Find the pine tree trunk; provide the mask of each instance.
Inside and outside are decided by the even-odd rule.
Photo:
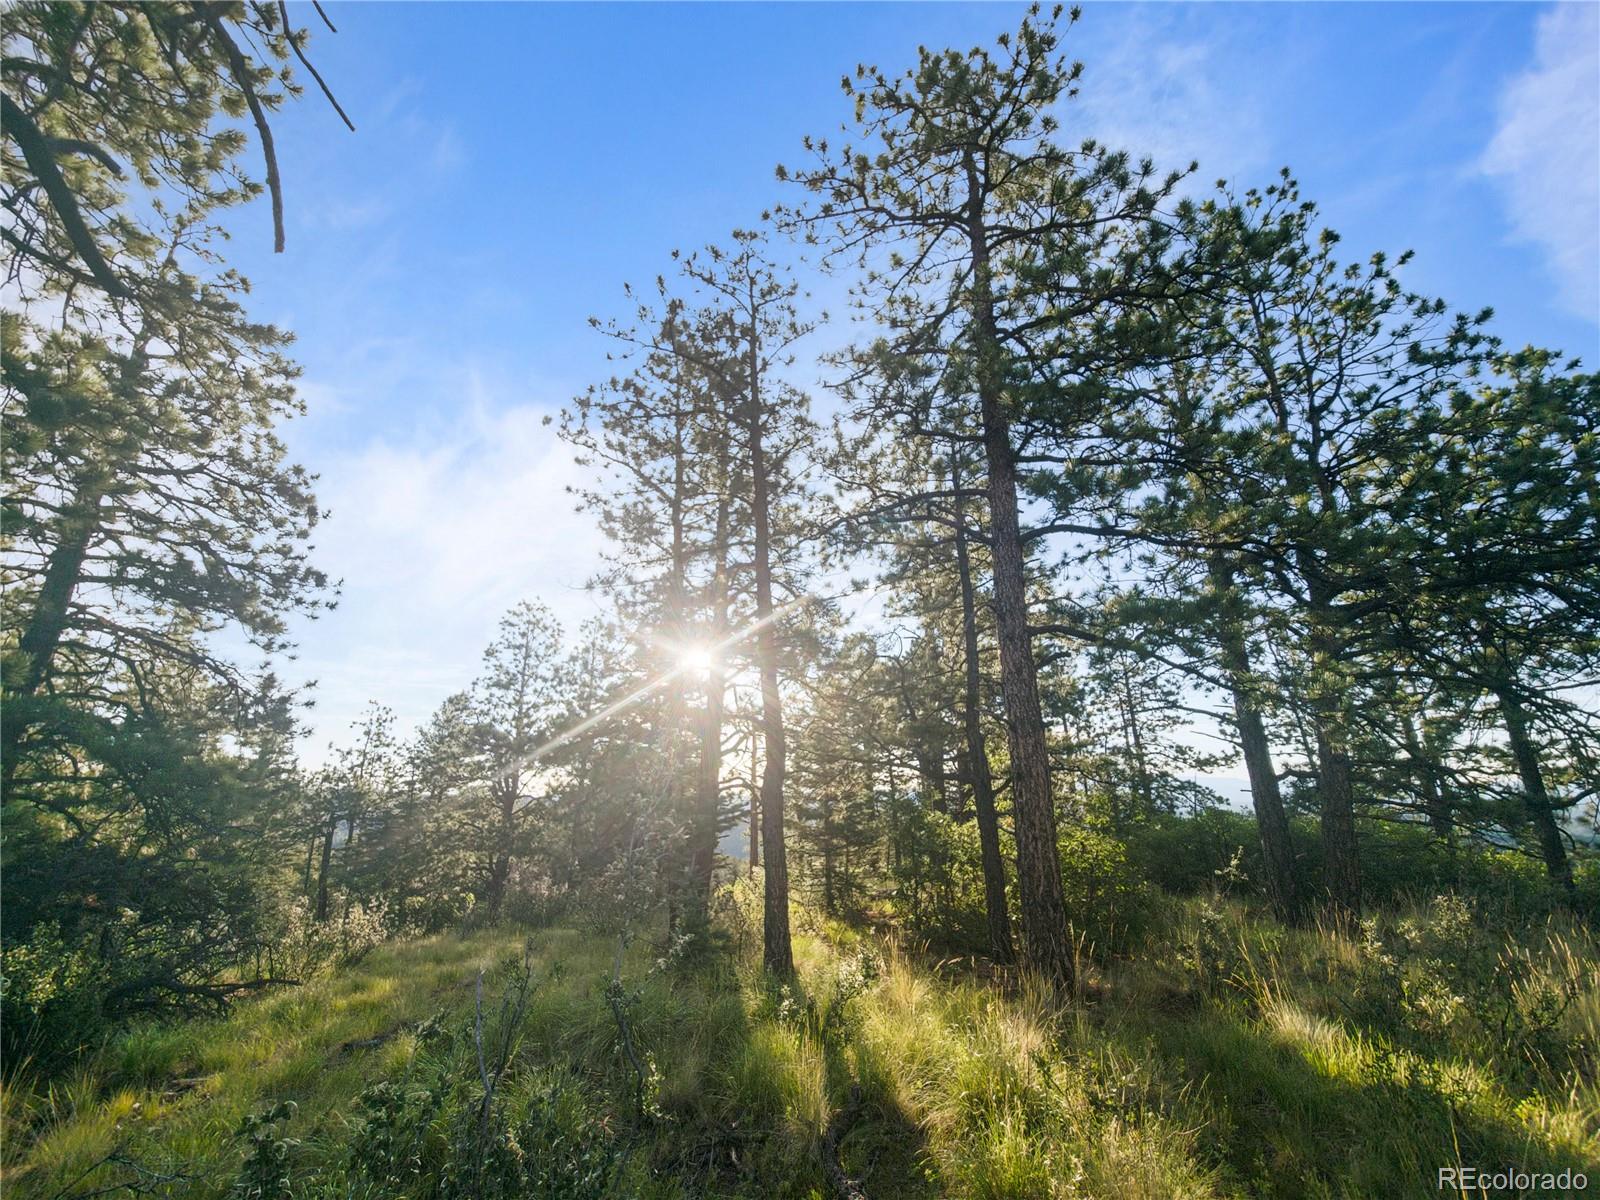
[[[749,434],[752,490],[751,501],[753,527],[758,659],[761,691],[764,759],[760,801],[765,864],[764,915],[764,966],[778,976],[792,976],[794,969],[789,919],[788,878],[784,829],[783,795],[786,765],[786,736],[779,685],[777,632],[775,628],[771,560],[769,477],[763,438],[764,419],[759,388],[759,348],[752,314],[748,351],[749,389]],[[753,283],[750,312],[756,311]]]
[[[1419,774],[1427,817],[1435,835],[1452,847],[1454,843],[1454,814],[1440,779],[1437,761],[1419,733],[1414,719],[1409,711],[1402,716],[1402,727],[1409,755]]]
[[[1252,801],[1267,870],[1269,898],[1274,908],[1285,921],[1297,921],[1302,914],[1295,873],[1290,829],[1262,717],[1244,687],[1236,678],[1231,689],[1234,711],[1251,790]]]
[[[1575,887],[1571,866],[1554,813],[1554,806],[1543,777],[1538,751],[1529,733],[1526,714],[1519,702],[1508,690],[1501,689],[1496,692],[1507,732],[1509,746],[1518,771],[1526,814],[1539,846],[1549,876],[1570,898]]]
[[[751,769],[748,816],[748,862],[750,876],[753,880],[761,865],[760,842],[760,830],[759,777],[757,765],[758,743],[756,731],[752,728],[751,737]]]
[[[323,835],[318,875],[315,917],[319,923],[327,921],[329,914],[329,879],[332,847],[338,822],[338,811],[335,809],[330,811]]]
[[[710,896],[714,874],[721,802],[722,742],[727,683],[722,663],[718,659],[710,664],[706,687],[706,707],[702,737],[700,771],[690,868],[696,917],[702,923],[709,920]],[[726,438],[718,434],[719,496],[713,536],[713,552],[716,556],[712,582],[712,640],[717,645],[728,635],[729,584],[727,566],[731,499],[727,487],[730,470]]]
[[[722,731],[726,683],[724,673],[720,666],[713,666],[708,672],[706,704],[702,737],[698,791],[692,836],[690,871],[692,892],[691,902],[696,920],[702,923],[708,920],[711,889],[715,870],[717,831],[721,795]]]
[[[63,516],[60,540],[48,557],[43,581],[31,617],[18,642],[21,660],[19,678],[6,680],[11,700],[32,698],[49,677],[57,647],[66,628],[68,608],[79,583],[89,544],[98,528],[96,517],[99,494],[80,494],[70,513]],[[0,765],[5,793],[9,795],[17,754],[29,722],[12,718],[0,722]]]
[[[1361,905],[1359,858],[1355,832],[1353,791],[1350,760],[1345,743],[1344,723],[1341,716],[1323,707],[1312,712],[1317,745],[1317,765],[1325,880],[1329,900],[1341,919],[1352,920],[1359,916]]]
[[[1290,830],[1262,716],[1252,699],[1251,683],[1253,675],[1244,636],[1231,614],[1225,610],[1219,622],[1218,637],[1223,668],[1227,676],[1266,867],[1269,900],[1283,920],[1297,921],[1303,913],[1295,875]],[[1233,595],[1233,576],[1225,564],[1213,563],[1212,579],[1226,610]]]
[[[955,512],[956,521],[955,542],[957,571],[962,607],[964,662],[963,728],[965,740],[967,773],[972,790],[979,834],[990,956],[996,963],[1011,964],[1015,958],[1006,891],[1005,870],[1001,851],[998,818],[987,751],[981,725],[981,676],[975,599],[960,492],[961,480],[958,468],[952,472],[952,487],[956,491]]]
[[[1301,571],[1307,581],[1313,678],[1310,705],[1315,738],[1325,887],[1336,917],[1347,922],[1358,918],[1361,910],[1359,855],[1355,829],[1352,771],[1349,753],[1345,687],[1342,675],[1342,645],[1334,633],[1333,599],[1312,557],[1302,550],[1299,555]]]
[[[491,920],[498,920],[502,913],[512,859],[512,841],[515,830],[515,806],[519,790],[515,782],[507,783],[503,781],[496,786],[499,822],[497,841],[492,853],[486,900]]]
[[[1047,743],[1027,617],[1025,554],[1021,538],[1016,473],[1009,416],[1006,411],[991,288],[989,256],[975,171],[969,162],[969,235],[974,268],[973,311],[976,370],[988,480],[994,601],[1010,754],[1013,814],[1018,850],[1018,888],[1025,960],[1028,966],[1059,987],[1070,988],[1074,981],[1074,960],[1065,911]]]
[[[4,680],[13,697],[32,698],[48,678],[61,637],[65,631],[68,609],[83,572],[89,546],[100,526],[99,510],[105,494],[105,480],[79,483],[69,507],[61,514],[58,542],[49,557],[35,608],[17,644],[22,661],[21,678]],[[0,796],[9,796],[19,748],[28,723],[13,719],[0,721]],[[124,397],[132,399],[148,366],[149,329],[142,326],[119,375],[118,388]]]

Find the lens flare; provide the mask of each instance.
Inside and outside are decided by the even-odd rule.
[[[652,680],[557,735],[503,769],[502,776],[529,768],[555,750],[581,736],[638,703],[686,672],[707,667],[715,663],[723,651],[744,641],[796,608],[811,602],[814,597],[799,597],[774,609],[771,613],[716,642],[684,648],[680,651],[678,664],[675,668]]]

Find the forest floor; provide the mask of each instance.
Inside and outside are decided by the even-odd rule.
[[[832,922],[800,920],[797,984],[775,990],[753,965],[759,948],[739,910],[720,949],[701,964],[662,963],[642,938],[623,957],[622,988],[610,988],[615,938],[570,928],[504,929],[389,944],[310,983],[238,1005],[226,1018],[135,1030],[115,1039],[67,1078],[6,1094],[5,1193],[18,1199],[103,1195],[313,1197],[461,1196],[836,1197],[1438,1197],[1438,1167],[1583,1171],[1600,1188],[1600,993],[1593,936],[1555,919],[1473,968],[1482,932],[1447,903],[1391,915],[1385,939],[1285,928],[1226,901],[1171,901],[1134,958],[1085,969],[1085,995],[1071,1005],[985,977],[967,960],[942,960]],[[623,1012],[638,1071],[624,1050],[616,1012]]]

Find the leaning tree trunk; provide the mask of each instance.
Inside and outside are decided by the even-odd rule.
[[[12,700],[32,698],[48,679],[55,654],[66,628],[72,598],[81,580],[89,546],[101,528],[101,506],[111,480],[103,477],[78,480],[75,494],[58,519],[58,541],[47,559],[44,577],[33,612],[18,642],[22,666],[18,678],[4,680]],[[0,721],[0,796],[9,796],[17,758],[29,721],[15,719],[15,713],[10,720]],[[124,397],[134,396],[149,365],[148,348],[153,335],[147,325],[141,327],[120,372],[117,387]]]
[[[1219,622],[1218,637],[1223,668],[1228,681],[1266,868],[1269,899],[1281,918],[1295,922],[1303,913],[1295,874],[1290,830],[1262,716],[1255,703],[1251,686],[1253,675],[1243,632],[1227,609],[1234,596],[1232,571],[1225,564],[1213,563],[1212,574],[1224,611]]]
[[[1534,832],[1549,877],[1570,897],[1575,887],[1571,866],[1554,813],[1554,805],[1543,776],[1538,751],[1529,733],[1526,712],[1510,690],[1501,688],[1495,692],[1507,731],[1509,747],[1518,770],[1526,816]]]
[[[1254,705],[1244,682],[1236,676],[1231,687],[1233,706],[1251,790],[1253,806],[1267,870],[1269,899],[1281,918],[1291,922],[1300,919],[1301,905],[1295,874],[1290,830],[1261,713]]]
[[[998,963],[1010,964],[1015,960],[993,784],[981,722],[981,682],[976,607],[960,490],[962,485],[958,467],[952,470],[952,487],[955,492],[955,550],[962,609],[964,659],[964,699],[962,712],[967,771],[972,790],[979,834],[990,956]]]
[[[1016,472],[1009,417],[1006,411],[991,288],[988,246],[982,224],[981,202],[975,178],[969,181],[969,230],[974,269],[973,319],[977,354],[977,378],[988,479],[994,602],[1011,763],[1013,815],[1018,849],[1018,887],[1025,958],[1029,966],[1058,987],[1070,988],[1074,981],[1074,961],[1065,908],[1047,744],[1027,617],[1025,556],[1021,537]]]
[[[56,651],[67,624],[67,615],[83,569],[90,542],[98,528],[96,516],[100,498],[98,493],[81,494],[60,521],[60,539],[47,559],[44,576],[33,611],[18,643],[21,662],[16,678],[6,680],[10,701],[32,699],[49,677]],[[3,777],[3,792],[9,794],[19,750],[29,722],[13,713],[10,718],[0,723],[0,773]]]

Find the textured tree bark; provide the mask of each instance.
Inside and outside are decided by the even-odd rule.
[[[952,485],[957,494],[955,542],[957,571],[962,607],[964,662],[963,724],[967,771],[972,791],[979,834],[990,957],[999,963],[1010,964],[1015,958],[992,778],[980,719],[981,699],[981,677],[975,600],[968,547],[960,497],[961,481],[958,469],[952,471]]]
[[[1332,597],[1309,553],[1301,553],[1301,572],[1308,580],[1309,638],[1313,669],[1311,713],[1316,742],[1318,791],[1321,814],[1324,880],[1328,898],[1337,919],[1351,923],[1360,917],[1361,905],[1359,857],[1354,818],[1354,802],[1344,685],[1341,675],[1342,645],[1333,632]]]
[[[1549,877],[1570,897],[1575,887],[1571,866],[1554,813],[1554,807],[1543,777],[1538,751],[1528,731],[1526,712],[1510,692],[1504,689],[1495,691],[1507,732],[1509,745],[1521,782],[1525,812],[1536,837]]]
[[[748,422],[752,488],[751,502],[753,525],[758,659],[761,691],[764,758],[760,803],[765,865],[764,912],[764,966],[778,976],[792,976],[794,969],[789,919],[787,862],[784,835],[783,793],[786,767],[786,739],[778,672],[778,647],[772,587],[769,479],[763,436],[764,423],[759,386],[759,347],[752,314],[748,343],[749,397]],[[752,283],[750,313],[757,312]]]
[[[1015,462],[999,360],[1001,351],[994,316],[989,257],[975,167],[969,162],[968,227],[974,270],[972,313],[977,365],[976,373],[988,478],[994,601],[1011,763],[1013,810],[1018,850],[1018,886],[1025,962],[1058,987],[1070,988],[1074,981],[1074,961],[1064,902],[1046,738],[1027,618],[1025,557],[1020,532]]]
[[[1270,903],[1284,920],[1298,921],[1303,913],[1296,880],[1290,831],[1262,717],[1236,676],[1231,683],[1232,699],[1267,871]]]
[[[1355,832],[1351,766],[1346,744],[1342,715],[1332,710],[1326,701],[1319,700],[1313,714],[1318,760],[1318,786],[1320,802],[1325,881],[1329,900],[1342,920],[1353,920],[1359,916],[1361,905],[1359,858]]]

